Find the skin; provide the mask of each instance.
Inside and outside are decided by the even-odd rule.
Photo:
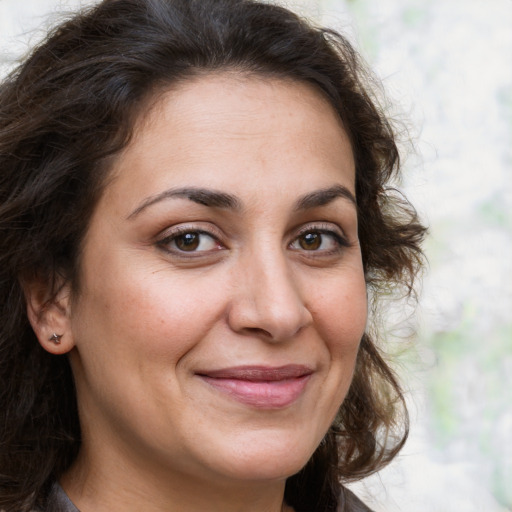
[[[162,95],[150,112],[136,127],[136,136],[113,165],[112,176],[94,212],[82,249],[80,289],[74,296],[65,285],[52,306],[44,309],[35,285],[29,293],[29,316],[44,348],[54,353],[69,353],[77,388],[83,443],[78,459],[60,481],[80,511],[282,511],[285,479],[302,468],[324,436],[348,390],[366,320],[366,292],[357,229],[354,162],[349,140],[332,107],[312,88],[301,83],[223,73],[194,79]],[[209,371],[252,364],[269,368],[297,365],[310,371],[289,404],[267,404],[265,396],[248,404],[210,384],[201,376]],[[225,204],[210,192],[229,194],[233,204]],[[64,333],[59,346],[48,340],[53,332]]]

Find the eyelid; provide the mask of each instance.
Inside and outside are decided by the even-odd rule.
[[[313,222],[300,227],[300,228],[294,235],[288,246],[289,247],[294,243],[303,235],[309,232],[315,232],[333,237],[338,245],[336,252],[344,248],[350,247],[353,245],[343,231],[337,224],[322,222]],[[304,251],[305,252],[310,252],[310,257],[312,257],[334,253],[335,251],[327,251],[323,250],[315,251]]]
[[[166,246],[174,239],[186,233],[197,233],[201,235],[205,235],[210,237],[218,243],[223,249],[227,245],[221,240],[225,238],[221,231],[213,225],[207,223],[185,223],[172,226],[161,232],[155,239],[155,244],[165,251],[171,253],[190,258],[196,256],[204,255],[216,251],[181,251],[177,249],[171,249]],[[208,228],[203,227],[206,224]]]
[[[313,221],[300,226],[295,236],[299,235],[312,230],[333,232],[338,234],[344,238],[346,237],[342,228],[337,224],[332,222],[320,221],[317,222]]]
[[[314,222],[301,226],[300,228],[294,235],[294,239],[306,233],[311,231],[315,231],[326,234],[331,234],[335,236],[345,243],[349,244],[348,238],[341,227],[334,223],[326,222]]]

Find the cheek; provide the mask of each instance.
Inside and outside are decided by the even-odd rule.
[[[365,330],[367,318],[367,298],[364,278],[362,272],[350,275],[344,279],[332,280],[322,294],[317,298],[315,306],[315,313],[322,336],[328,346],[332,359],[355,358],[360,342]]]
[[[221,306],[218,294],[210,279],[195,280],[178,276],[167,268],[149,269],[145,266],[127,268],[119,261],[110,263],[104,259],[101,272],[89,275],[87,280],[88,286],[78,307],[82,321],[76,330],[81,335],[85,333],[107,341],[109,352],[120,351],[124,360],[132,356],[141,362],[160,358],[161,364],[168,364],[170,360],[177,361],[206,335],[211,324],[220,314]]]
[[[322,339],[327,370],[321,386],[322,391],[317,404],[321,411],[317,416],[322,428],[318,428],[322,436],[334,420],[339,409],[348,392],[354,373],[360,342],[365,330],[367,317],[367,308],[366,287],[362,271],[347,273],[337,277],[333,276],[325,281],[322,292],[313,297],[315,310],[314,314],[319,335]]]

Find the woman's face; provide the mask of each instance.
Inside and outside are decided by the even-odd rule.
[[[80,291],[70,306],[71,360],[77,388],[83,435],[83,449],[89,464],[124,468],[149,468],[177,476],[219,481],[266,481],[286,478],[304,465],[324,436],[349,388],[366,319],[366,294],[357,229],[354,161],[349,141],[331,106],[309,86],[292,82],[225,74],[197,78],[164,95],[146,119],[138,125],[134,139],[113,166],[112,178],[96,207],[83,247]]]

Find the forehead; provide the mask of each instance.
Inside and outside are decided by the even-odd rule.
[[[275,187],[290,186],[290,179],[302,181],[307,192],[309,179],[315,181],[314,187],[331,186],[333,180],[340,180],[353,191],[354,185],[354,162],[349,140],[337,113],[327,100],[313,86],[293,81],[264,77],[226,73],[196,77],[154,97],[151,107],[136,125],[133,139],[114,164],[113,174],[116,179],[131,184],[130,188],[149,195],[169,186],[187,186],[192,178],[202,186],[224,189],[263,189],[271,177]]]

